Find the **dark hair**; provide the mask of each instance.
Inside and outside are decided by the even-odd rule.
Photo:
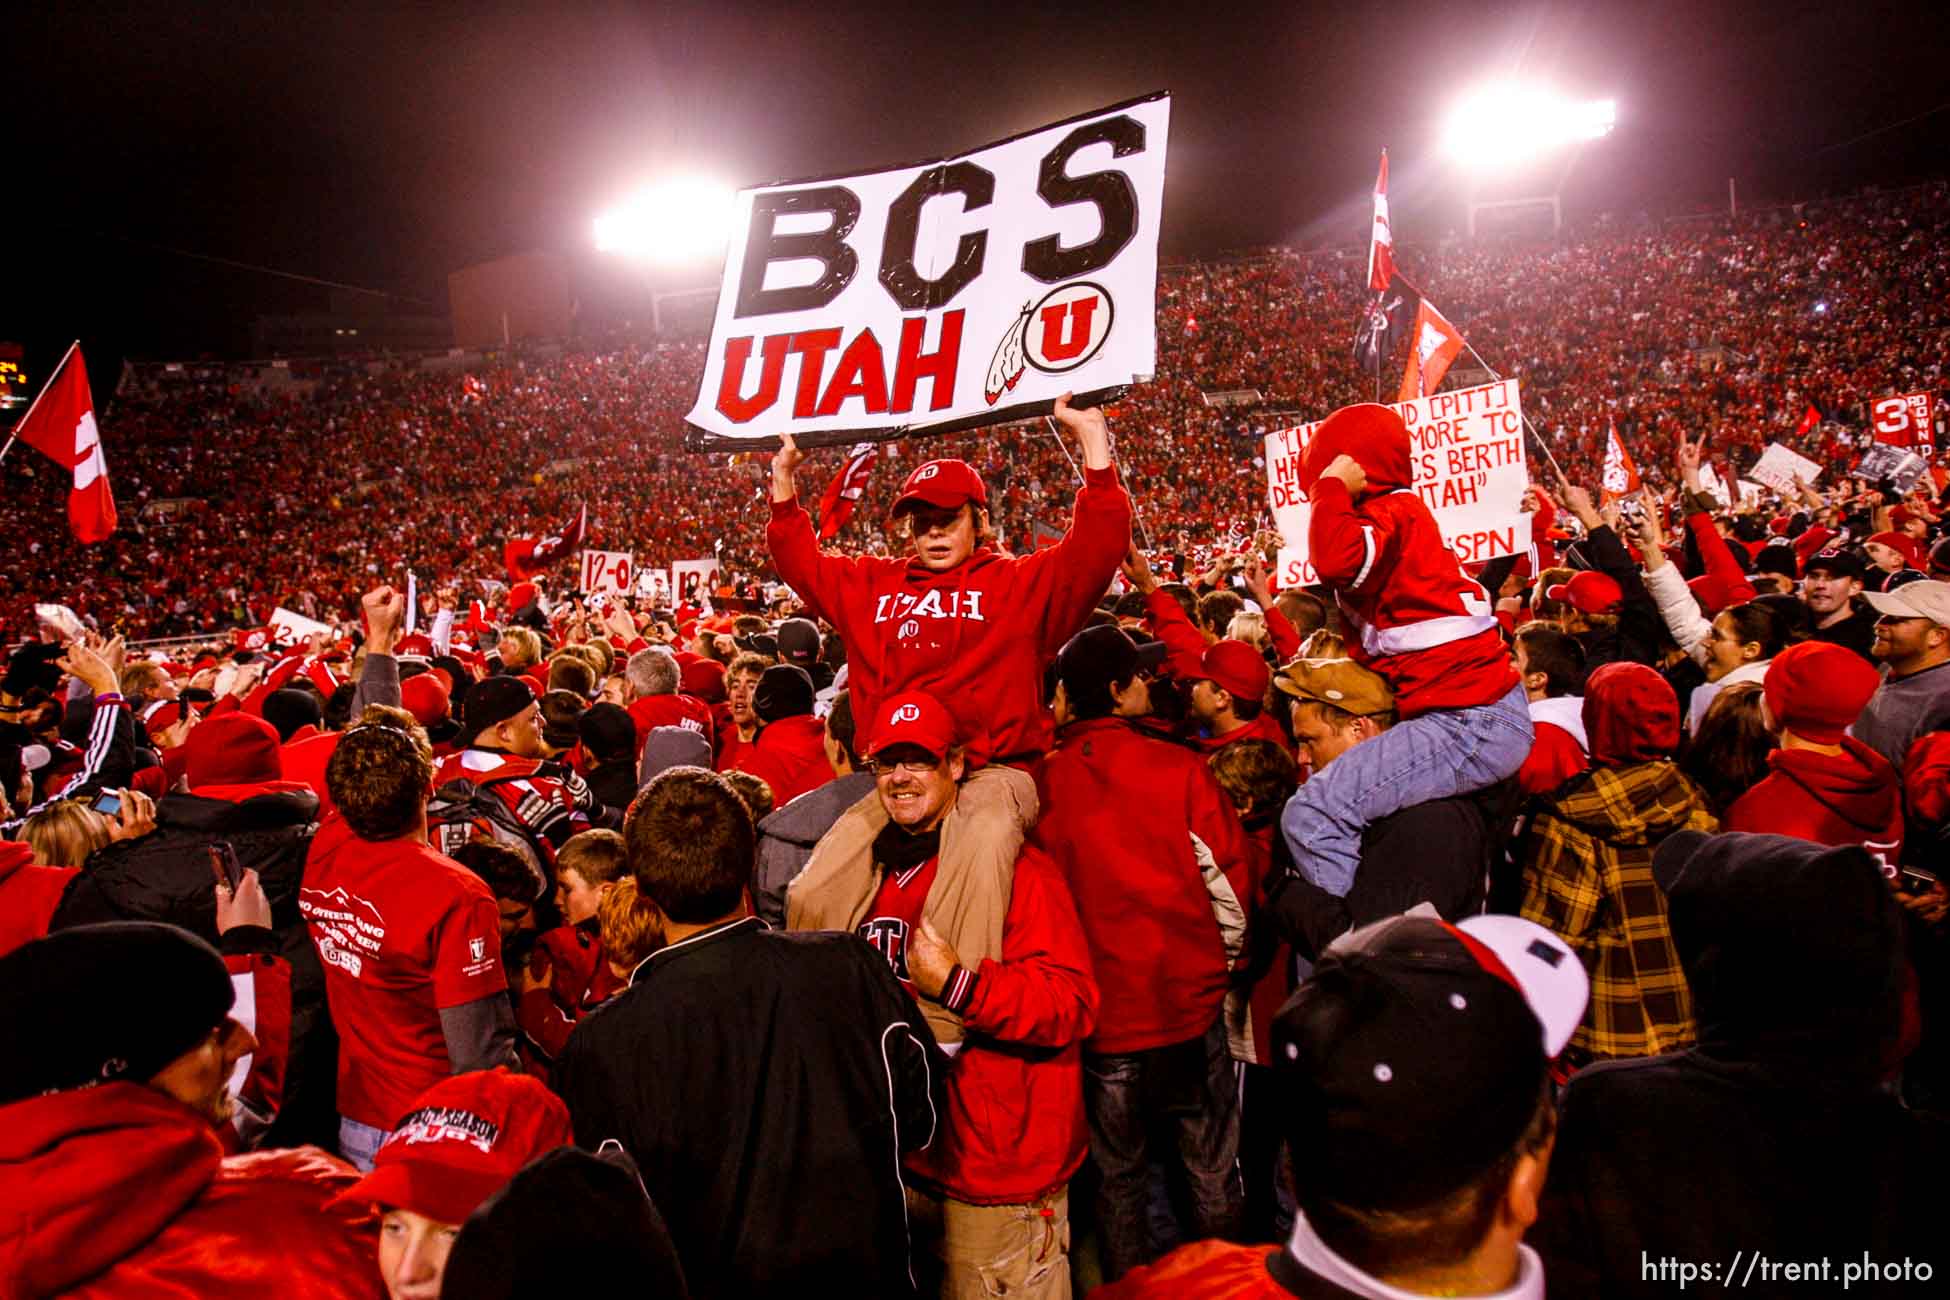
[[[772,812],[775,806],[775,794],[770,783],[762,777],[744,770],[733,769],[720,773],[746,805],[754,825]]]
[[[1760,661],[1769,660],[1787,646],[1789,628],[1775,608],[1757,599],[1728,607],[1720,613],[1729,619],[1740,644],[1757,643],[1761,648]]]
[[[1714,816],[1723,817],[1734,801],[1768,775],[1768,755],[1777,745],[1762,723],[1761,708],[1764,692],[1760,683],[1734,683],[1718,692],[1704,715],[1698,729],[1679,758],[1679,769],[1701,789]]]
[[[1557,1114],[1546,1081],[1529,1125],[1513,1147],[1468,1182],[1432,1203],[1407,1210],[1385,1211],[1349,1206],[1309,1193],[1302,1178],[1295,1192],[1299,1207],[1322,1241],[1337,1254],[1373,1277],[1453,1265],[1470,1256],[1489,1234],[1520,1157],[1543,1152],[1555,1133]]]
[[[1174,581],[1160,584],[1158,589],[1172,598],[1181,608],[1188,620],[1196,622],[1198,607],[1198,598],[1188,584]]]
[[[1808,608],[1798,596],[1789,594],[1769,594],[1757,596],[1752,603],[1764,606],[1772,610],[1780,619],[1783,625],[1785,645],[1794,645],[1810,639],[1813,631],[1813,618]]]
[[[755,853],[754,821],[744,800],[724,777],[701,768],[680,766],[663,771],[641,790],[628,811],[623,830],[630,866],[640,891],[670,919],[683,925],[716,921],[735,909],[751,880]]]
[[[326,730],[342,731],[350,724],[353,700],[358,690],[357,682],[340,683],[325,703],[322,713],[322,725]]]
[[[364,721],[346,732],[334,749],[326,770],[327,791],[352,831],[363,840],[380,841],[396,838],[412,830],[423,812],[434,771],[429,743],[416,726],[411,730],[389,719]]]
[[[855,747],[857,731],[849,691],[843,690],[836,694],[825,722],[826,732],[841,747],[850,766],[856,769],[860,767],[860,758]]]
[[[594,692],[596,685],[596,672],[587,660],[568,651],[559,651],[549,662],[547,684],[549,692],[566,691],[587,700]]]
[[[497,899],[533,904],[541,895],[545,886],[523,856],[509,846],[487,839],[475,838],[460,846],[449,856],[486,883]]]
[[[557,852],[557,870],[572,870],[592,885],[617,882],[627,867],[627,850],[622,836],[613,830],[593,828],[574,834]]]
[[[1302,641],[1314,631],[1328,625],[1328,611],[1325,602],[1309,592],[1296,588],[1288,588],[1277,595],[1274,604],[1293,626]]]
[[[1217,636],[1225,636],[1233,617],[1244,609],[1244,598],[1228,588],[1209,592],[1199,599],[1197,607],[1197,622],[1201,627]]]
[[[1532,621],[1518,627],[1514,638],[1524,646],[1526,664],[1530,672],[1543,672],[1546,676],[1546,696],[1554,698],[1579,694],[1583,687],[1586,659],[1584,648],[1575,637],[1546,622]]]
[[[1235,807],[1242,821],[1251,822],[1278,814],[1293,793],[1298,783],[1298,769],[1295,759],[1285,748],[1269,740],[1249,739],[1231,743],[1212,753],[1207,760],[1209,770]]]
[[[1231,710],[1234,718],[1243,723],[1251,722],[1258,718],[1264,707],[1263,699],[1247,698],[1227,691],[1231,704]],[[1211,684],[1221,690],[1226,690],[1215,682]]]

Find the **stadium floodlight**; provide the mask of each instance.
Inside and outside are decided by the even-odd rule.
[[[721,253],[729,233],[733,214],[734,192],[729,186],[702,176],[679,176],[648,185],[617,206],[595,217],[594,233],[597,250],[669,267],[697,262]]]
[[[1467,165],[1493,167],[1512,163],[1567,145],[1602,138],[1613,130],[1617,117],[1616,100],[1577,101],[1542,87],[1512,83],[1486,87],[1465,98],[1450,115],[1443,133],[1444,151]]]

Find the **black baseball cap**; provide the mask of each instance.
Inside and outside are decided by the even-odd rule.
[[[1308,1156],[1295,1170],[1305,1193],[1359,1209],[1408,1210],[1430,1205],[1470,1183],[1515,1146],[1536,1115],[1551,1063],[1583,1018],[1590,985],[1582,964],[1559,936],[1513,915],[1472,917],[1454,926],[1428,915],[1401,915],[1353,931],[1330,946],[1311,976],[1278,1013],[1273,1025],[1274,1058],[1290,1140]]]
[[[1932,547],[1927,561],[1931,576],[1942,576],[1950,573],[1950,536],[1937,541]]]
[[[1806,574],[1812,574],[1817,570],[1825,570],[1835,577],[1850,577],[1861,581],[1867,574],[1867,563],[1857,551],[1843,547],[1830,547],[1817,552],[1805,563]]]
[[[808,619],[795,617],[784,620],[777,629],[775,640],[778,654],[785,663],[807,666],[817,661],[821,646],[821,640],[817,625]]]
[[[586,709],[577,720],[577,731],[584,748],[600,762],[621,759],[635,759],[636,751],[634,722],[625,708],[610,702],[599,702]]]
[[[1069,640],[1059,652],[1056,663],[1057,678],[1071,698],[1087,697],[1115,683],[1128,681],[1138,670],[1154,668],[1166,657],[1166,646],[1161,641],[1150,641],[1140,644],[1122,629],[1111,625],[1101,625],[1084,629]]]

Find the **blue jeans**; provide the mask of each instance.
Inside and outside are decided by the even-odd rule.
[[[1156,1210],[1169,1219],[1173,1213],[1154,1176],[1153,1150],[1184,1173],[1191,1222],[1177,1240],[1238,1236],[1245,1203],[1239,1164],[1240,1111],[1237,1073],[1229,1053],[1223,1022],[1217,1022],[1202,1038],[1138,1053],[1107,1055],[1083,1052],[1084,1095],[1091,1153],[1102,1178],[1097,1201],[1104,1281],[1112,1281],[1163,1253],[1153,1223]]]
[[[1493,705],[1429,712],[1400,723],[1340,754],[1299,788],[1284,809],[1280,826],[1298,872],[1337,898],[1347,896],[1360,862],[1362,832],[1368,824],[1415,804],[1479,791],[1514,775],[1530,752],[1534,737],[1525,695],[1520,685]]]
[[[388,1132],[384,1130],[341,1116],[339,1123],[339,1144],[341,1156],[363,1174],[372,1171],[376,1155]]]

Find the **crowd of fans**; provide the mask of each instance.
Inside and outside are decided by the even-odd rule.
[[[125,524],[106,544],[81,554],[53,534],[62,488],[29,457],[10,457],[0,507],[13,561],[0,577],[0,634],[31,631],[31,605],[49,591],[73,592],[83,614],[138,639],[261,625],[277,603],[328,620],[352,613],[359,591],[410,562],[433,582],[500,580],[503,539],[544,533],[589,504],[592,544],[657,564],[724,551],[730,575],[764,578],[762,467],[682,451],[682,427],[704,365],[701,342],[595,348],[463,374],[404,369],[319,375],[293,390],[247,384],[217,367],[124,389],[101,419]],[[1597,469],[1611,420],[1631,447],[1658,449],[1682,432],[1710,437],[1715,460],[1742,469],[1774,439],[1839,469],[1851,462],[1869,398],[1937,387],[1944,367],[1950,194],[1940,185],[1768,221],[1589,231],[1563,244],[1438,245],[1403,252],[1404,266],[1491,366],[1523,379],[1528,414],[1574,479]],[[1128,487],[1143,501],[1141,527],[1156,547],[1197,560],[1266,522],[1259,434],[1373,393],[1349,346],[1365,297],[1348,258],[1273,249],[1249,260],[1168,267],[1158,293],[1159,373],[1113,410]],[[1060,520],[1077,475],[1040,423],[893,450],[968,459],[990,480],[1000,538],[1017,551]],[[848,536],[863,551],[890,544],[879,525],[898,461],[879,475]],[[1206,394],[1256,389],[1258,407],[1209,406]],[[1809,402],[1837,418],[1797,437]]]
[[[1107,412],[1057,405],[1046,428],[900,448],[842,549],[822,550],[810,511],[829,466],[788,443],[764,464],[683,453],[674,433],[700,360],[690,346],[589,353],[460,379],[409,372],[334,380],[299,398],[209,386],[125,397],[107,425],[120,481],[151,499],[207,502],[124,531],[94,556],[21,532],[0,716],[0,1241],[0,1295],[517,1296],[626,1284],[647,1295],[1616,1296],[1736,1283],[1724,1261],[1751,1251],[1759,1294],[1902,1293],[1936,1275],[1950,1039],[1950,524],[1931,478],[1908,490],[1831,475],[1730,508],[1705,491],[1704,466],[1792,434],[1801,414],[1940,377],[1943,191],[1768,230],[1601,233],[1554,251],[1431,250],[1421,287],[1525,383],[1568,478],[1531,488],[1532,549],[1462,571],[1408,480],[1407,430],[1376,405],[1335,411],[1302,457],[1317,587],[1275,590],[1252,433],[1201,393],[1245,386],[1300,409],[1361,390],[1345,341],[1358,296],[1326,262],[1289,255],[1170,271],[1161,287],[1161,377]],[[562,568],[507,586],[499,543],[583,504],[596,542],[678,557],[724,550],[727,576],[695,601],[580,601]],[[225,636],[147,654],[131,634],[258,629],[275,603],[318,617],[316,635]],[[1640,450],[1642,493],[1598,492],[1599,436],[1612,419]],[[1851,455],[1824,426],[1798,440],[1825,467]],[[1005,544],[1061,519],[1061,540],[1028,555]]]

